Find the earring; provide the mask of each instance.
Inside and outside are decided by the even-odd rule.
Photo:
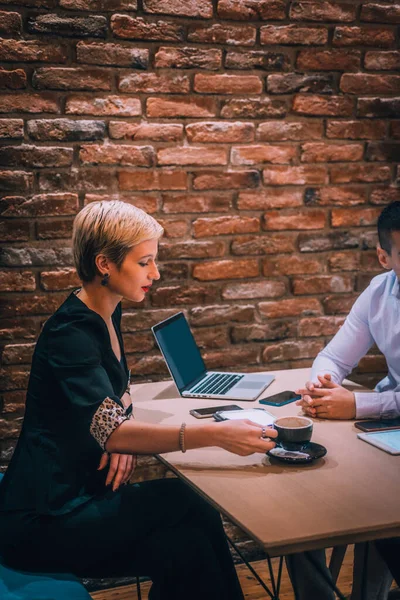
[[[101,281],[101,285],[103,286],[107,286],[109,281],[109,277],[110,277],[109,273],[105,273],[102,278]]]

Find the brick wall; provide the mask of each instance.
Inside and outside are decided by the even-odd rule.
[[[130,366],[137,377],[155,379],[168,375],[148,327],[179,310],[185,310],[209,366],[261,370],[305,367],[337,330],[358,294],[380,270],[375,257],[375,223],[382,206],[400,196],[397,186],[400,137],[400,57],[399,44],[400,4],[395,2],[239,0],[0,0],[0,113],[1,268],[2,399],[0,403],[0,466],[8,462],[19,430],[32,351],[42,324],[78,283],[71,262],[70,237],[73,218],[79,208],[92,200],[118,198],[142,207],[160,220],[166,232],[160,248],[161,279],[142,306],[125,303],[123,325]],[[386,367],[374,349],[360,364],[359,372],[371,384]]]

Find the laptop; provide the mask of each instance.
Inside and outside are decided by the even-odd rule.
[[[210,398],[232,400],[253,401],[267,388],[274,379],[274,375],[235,373],[207,371],[206,367],[184,314],[180,312],[152,327],[153,333],[173,379],[181,396],[193,398]]]

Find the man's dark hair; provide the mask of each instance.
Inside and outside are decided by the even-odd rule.
[[[392,243],[392,237],[391,235],[392,231],[400,231],[400,201],[394,201],[384,208],[378,219],[378,237],[381,248],[391,255]]]

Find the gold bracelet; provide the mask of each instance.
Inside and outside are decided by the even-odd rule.
[[[186,424],[184,421],[181,425],[179,433],[179,447],[183,454],[184,453],[186,452],[185,443],[185,432]]]

